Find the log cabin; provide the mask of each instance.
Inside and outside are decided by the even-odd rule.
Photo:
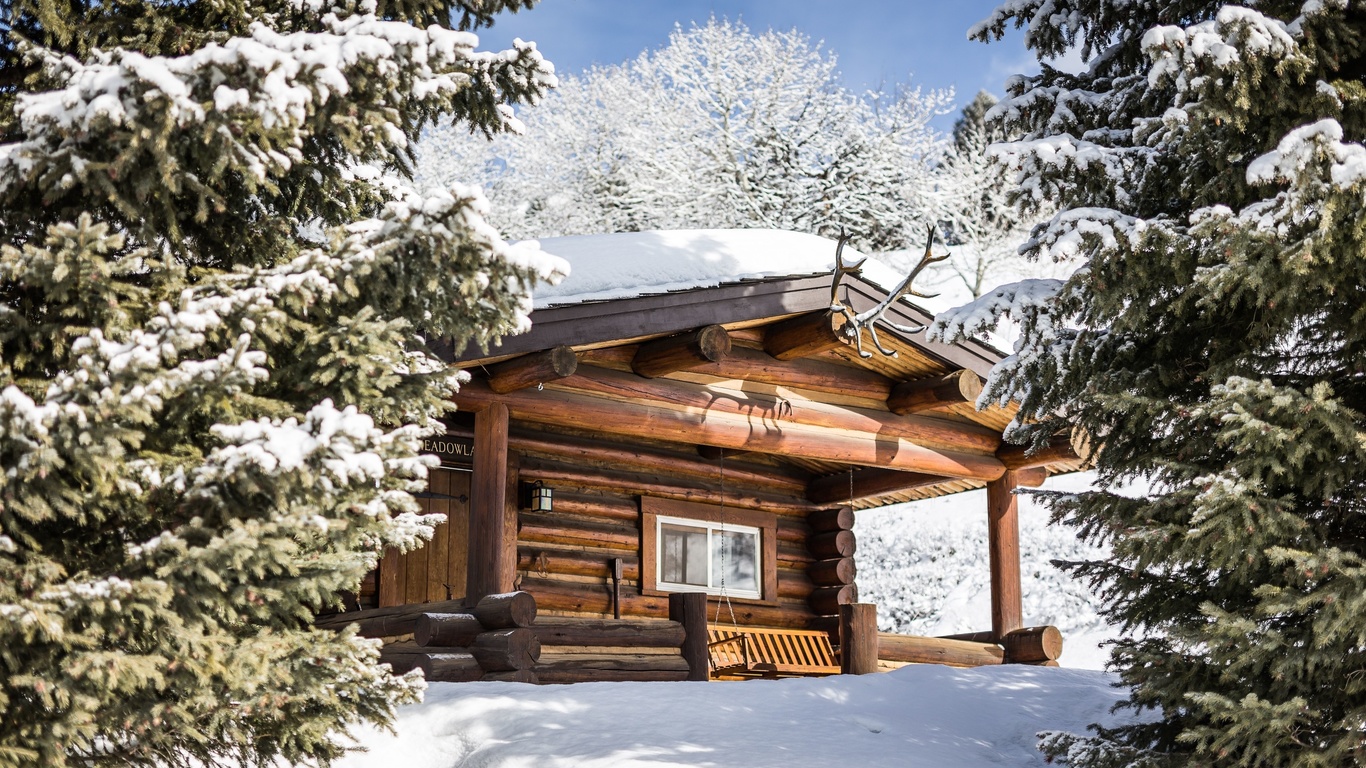
[[[420,503],[448,518],[425,548],[387,554],[346,613],[318,620],[321,627],[359,622],[364,633],[387,638],[386,657],[398,670],[420,667],[437,680],[508,679],[542,682],[705,679],[871,671],[913,661],[955,664],[1056,663],[1062,638],[1052,627],[1028,627],[1022,609],[1015,489],[1078,468],[1078,457],[1065,439],[1033,453],[1001,440],[1014,408],[975,405],[984,378],[1003,353],[973,340],[946,345],[924,338],[931,314],[904,299],[897,274],[844,264],[841,245],[820,237],[773,231],[694,231],[548,239],[542,247],[568,259],[574,272],[562,285],[538,293],[531,329],[488,350],[446,350],[449,363],[468,372],[446,434],[424,446],[441,460]],[[875,606],[860,602],[854,519],[858,511],[986,487],[992,627],[964,637],[920,638],[876,633]],[[514,601],[522,606],[522,618],[507,616]]]

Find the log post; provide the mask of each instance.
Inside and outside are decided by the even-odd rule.
[[[517,493],[514,485],[510,499],[508,494],[510,482],[515,483],[515,472],[510,472],[508,448],[508,407],[502,403],[493,402],[475,414],[475,428],[473,472],[469,510],[469,526],[467,568],[467,597],[476,600],[487,595],[512,591],[515,575],[516,557]]]
[[[905,415],[919,413],[965,403],[975,403],[983,388],[983,381],[979,375],[969,370],[961,370],[939,377],[917,381],[900,383],[894,387],[887,401],[888,409],[894,413]]]
[[[551,382],[573,375],[577,368],[578,361],[576,353],[569,346],[558,346],[546,351],[526,355],[492,366],[489,372],[489,386],[494,392],[502,394],[514,391],[538,384]]]
[[[707,604],[706,595],[702,593],[674,593],[669,595],[669,618],[683,626],[685,634],[681,649],[682,655],[687,662],[689,671],[687,681],[708,681],[710,673],[707,627]]]
[[[841,674],[870,674],[878,671],[878,636],[876,620],[876,605],[867,602],[839,605],[840,647]]]
[[[645,343],[639,347],[632,361],[632,370],[642,377],[653,378],[719,361],[730,354],[732,348],[731,337],[721,325],[710,325],[697,330]]]
[[[1013,492],[1018,485],[1016,471],[1008,471],[999,479],[987,484],[989,561],[991,594],[992,634],[998,642],[1013,631],[1023,627],[1018,520],[1018,499]]]

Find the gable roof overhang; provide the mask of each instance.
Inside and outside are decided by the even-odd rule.
[[[495,362],[505,358],[560,346],[589,347],[668,335],[711,324],[727,325],[762,322],[830,308],[831,275],[822,274],[739,281],[726,284],[619,299],[586,302],[540,308],[531,313],[532,328],[528,333],[504,338],[488,350],[468,349],[458,354],[446,347],[443,358],[458,367]],[[951,344],[926,340],[924,331],[909,335],[885,325],[879,328],[879,335],[912,347],[949,367],[970,370],[985,378],[1004,354],[988,345],[971,339]],[[885,289],[860,277],[847,277],[841,284],[843,302],[857,314],[874,306],[888,295]],[[886,319],[903,326],[927,326],[934,318],[928,311],[902,300],[887,308]]]

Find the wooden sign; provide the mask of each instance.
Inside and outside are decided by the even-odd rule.
[[[436,455],[440,460],[442,466],[468,467],[472,466],[474,451],[472,438],[451,436],[425,437],[422,443],[422,452]]]

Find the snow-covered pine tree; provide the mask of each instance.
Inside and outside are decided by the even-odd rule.
[[[1020,437],[1037,440],[1072,424],[1089,434],[1102,483],[1147,480],[1152,490],[1134,499],[1101,490],[1053,499],[1055,514],[1113,549],[1112,559],[1068,566],[1101,590],[1112,622],[1154,633],[1117,644],[1111,660],[1149,721],[1087,736],[1052,734],[1044,740],[1048,754],[1074,765],[1348,766],[1366,761],[1366,437],[1366,146],[1366,13],[1342,0],[1256,3],[1254,8],[1213,2],[1021,0],[1003,5],[971,33],[983,39],[1000,35],[1010,23],[1028,27],[1027,42],[1043,60],[1079,47],[1090,67],[1076,76],[1044,66],[1039,76],[1017,79],[993,114],[1024,138],[1004,150],[1025,195],[1057,201],[1060,210],[1028,244],[1039,258],[1079,253],[1085,265],[1067,280],[1006,286],[939,320],[940,336],[971,332],[1003,310],[1022,318],[1025,337],[989,383],[991,394],[1022,399]]]
[[[842,228],[854,234],[860,249],[920,248],[925,224],[933,221],[935,185],[933,167],[947,147],[928,122],[950,106],[951,93],[903,87],[858,95],[841,84],[835,57],[796,31],[752,33],[743,23],[713,20],[704,25],[674,30],[667,45],[619,66],[598,68],[565,81],[527,120],[527,135],[481,148],[469,144],[457,129],[434,128],[419,145],[419,175],[439,181],[482,175],[493,207],[491,218],[508,237],[537,237],[651,229],[749,227],[787,229],[836,237]]]
[[[401,183],[419,130],[441,118],[493,133],[517,128],[508,103],[532,101],[554,84],[553,71],[530,43],[502,53],[478,53],[469,27],[525,0],[432,0],[379,4],[375,0],[128,3],[16,0],[6,3],[0,77],[0,547],[0,765],[256,765],[277,759],[326,763],[344,751],[343,729],[360,718],[387,723],[396,704],[419,695],[421,680],[388,675],[371,640],[310,628],[314,614],[357,585],[384,546],[411,547],[432,530],[409,493],[422,489],[428,460],[419,456],[421,434],[436,427],[454,383],[423,339],[483,342],[526,325],[532,282],[553,277],[559,262],[505,244],[485,221],[479,191],[460,187],[420,194]]]

